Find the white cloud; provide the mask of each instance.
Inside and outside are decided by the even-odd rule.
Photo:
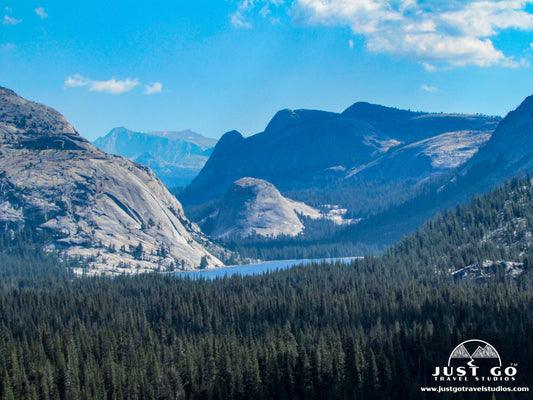
[[[89,88],[89,91],[106,92],[112,94],[121,94],[130,91],[141,83],[136,79],[115,80],[115,78],[105,81],[101,81],[91,80],[78,74],[70,76],[65,80],[65,87],[70,88],[86,86]]]
[[[65,82],[65,86],[70,88],[84,86],[89,85],[91,81],[88,79],[78,74],[74,74],[74,75],[68,77]]]
[[[39,7],[34,10],[34,12],[42,19],[44,19],[48,17],[48,15],[45,11],[43,7]]]
[[[420,89],[427,92],[434,92],[438,90],[438,88],[431,86],[429,86],[425,84],[421,85]]]
[[[269,7],[268,4],[266,5],[264,5],[259,12],[260,15],[264,18],[266,18],[272,14],[272,12]]]
[[[418,1],[414,0],[294,0],[292,12],[295,17],[303,20],[310,24],[334,26],[339,25],[350,26],[354,34],[361,35],[366,39],[367,48],[371,51],[379,53],[387,53],[402,57],[407,57],[422,63],[427,70],[433,70],[435,62],[451,66],[464,66],[468,65],[516,67],[524,65],[524,61],[516,61],[497,48],[491,39],[504,30],[511,29],[526,31],[533,31],[533,14],[526,11],[526,7],[533,0],[466,0],[462,1],[446,0]]]
[[[517,29],[530,30],[533,26],[533,15],[524,10],[527,1],[504,0],[496,1],[486,1],[476,1],[468,3],[464,8],[443,13],[441,17],[443,21],[450,26],[455,28],[462,32],[480,37],[486,37],[495,35],[499,29],[507,29],[512,28]]]
[[[153,94],[157,93],[161,93],[163,85],[159,82],[153,82],[153,83],[146,85],[145,84],[145,89],[144,94],[150,95]]]
[[[136,79],[131,80],[131,79],[120,80],[112,79],[105,81],[91,81],[89,91],[106,92],[112,94],[121,94],[130,91],[134,88],[139,85],[139,81]]]
[[[7,25],[16,25],[22,22],[22,20],[11,17],[7,15],[5,15],[3,20],[2,23],[2,24]]]
[[[354,46],[354,42],[351,38],[348,42],[350,48],[353,48]]]

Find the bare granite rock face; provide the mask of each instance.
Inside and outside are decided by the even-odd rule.
[[[221,206],[208,218],[213,226],[211,236],[218,238],[227,237],[245,237],[254,235],[273,238],[282,235],[295,236],[303,232],[305,227],[300,218],[305,217],[313,219],[327,219],[339,225],[358,223],[356,221],[345,219],[343,214],[347,211],[330,205],[325,213],[302,202],[296,201],[282,196],[275,186],[264,180],[246,177],[235,181],[221,201]]]
[[[246,177],[235,182],[223,198],[222,205],[217,214],[215,227],[212,233],[212,237],[220,237],[233,236],[244,237],[256,234],[260,236],[270,236],[275,237],[281,235],[295,236],[304,230],[304,226],[297,215],[299,214],[315,218],[321,217],[319,211],[303,203],[284,198],[272,184],[263,180]]]
[[[194,223],[187,220],[180,204],[149,169],[119,156],[110,155],[92,146],[87,140],[83,139],[60,113],[46,106],[25,100],[9,89],[0,88],[0,227],[7,230],[27,226],[51,230],[59,235],[47,247],[65,251],[68,256],[85,258],[89,264],[88,269],[77,273],[100,274],[134,273],[152,271],[189,270],[224,266],[219,256],[229,256],[228,252],[208,240]]]
[[[381,176],[390,181],[395,181],[403,179],[412,179],[417,182],[443,174],[452,169],[464,164],[477,153],[480,148],[491,139],[491,132],[486,130],[464,130],[455,132],[448,132],[404,146],[389,152],[368,164],[354,168],[346,173],[348,178],[358,175],[370,179],[376,179]]]

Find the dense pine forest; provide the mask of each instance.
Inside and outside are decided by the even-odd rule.
[[[5,399],[474,399],[508,399],[529,398],[530,394],[441,394],[434,398],[420,391],[421,386],[432,385],[431,375],[436,365],[444,365],[452,349],[462,341],[478,337],[491,343],[507,362],[518,363],[517,387],[533,384],[533,343],[529,335],[533,328],[533,278],[529,271],[533,261],[530,247],[533,228],[533,188],[529,176],[502,185],[488,195],[474,198],[468,206],[458,206],[429,222],[380,256],[370,256],[347,265],[318,263],[263,275],[209,280],[157,275],[123,276],[113,278],[73,278],[68,274],[73,262],[58,254],[41,252],[40,245],[47,241],[46,234],[4,234],[1,239],[0,336],[0,398]],[[453,276],[450,272],[487,261],[513,261],[522,266],[521,275],[507,275],[505,268],[493,267],[487,276],[466,280]]]

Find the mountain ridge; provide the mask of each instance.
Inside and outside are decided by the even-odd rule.
[[[283,192],[320,188],[336,179],[341,184],[344,177],[341,171],[352,171],[374,161],[391,150],[446,133],[461,131],[491,132],[500,118],[474,115],[423,113],[359,102],[349,107],[342,113],[311,110],[282,110],[276,113],[263,132],[245,138],[235,132],[229,132],[223,135],[210,158],[196,177],[180,196],[180,200],[187,206],[197,205],[221,198],[234,181],[246,176],[267,180]]]
[[[109,153],[117,154],[150,167],[159,178],[169,187],[185,186],[196,176],[207,160],[213,150],[216,140],[204,137],[198,133],[188,130],[182,131],[136,132],[123,127],[119,127],[111,130],[106,136],[97,139],[91,143]]]

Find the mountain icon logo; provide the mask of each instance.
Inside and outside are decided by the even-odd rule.
[[[448,360],[448,365],[449,367],[454,359],[470,359],[467,365],[473,365],[475,360],[484,359],[493,359],[498,360],[499,367],[502,365],[501,358],[496,349],[489,343],[485,341],[477,339],[472,339],[463,342],[454,348]]]
[[[472,339],[463,342],[456,346],[449,355],[447,366],[436,366],[432,377],[435,382],[444,382],[465,384],[468,386],[474,386],[481,384],[497,385],[503,382],[514,382],[518,373],[518,363],[511,363],[507,366],[503,367],[501,358],[496,348],[489,343],[479,339]]]

